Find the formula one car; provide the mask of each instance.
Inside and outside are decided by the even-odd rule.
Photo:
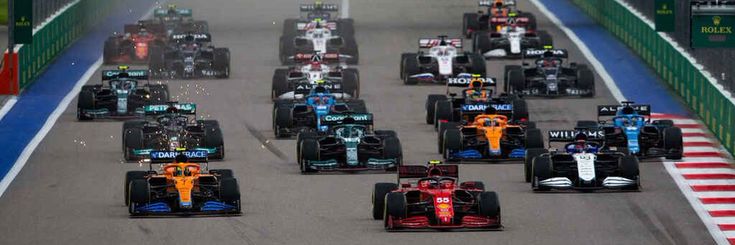
[[[420,81],[439,83],[445,83],[449,78],[467,76],[471,74],[478,74],[482,77],[485,77],[486,71],[486,63],[482,56],[472,53],[463,51],[462,39],[457,38],[448,40],[447,36],[440,36],[437,38],[425,38],[419,39],[419,49],[418,53],[404,53],[401,55],[400,72],[400,78],[408,85],[416,84]]]
[[[602,105],[598,106],[598,122],[592,121],[580,121],[578,127],[584,127],[598,129],[602,129],[605,136],[605,146],[610,147],[616,147],[625,149],[631,154],[641,157],[664,157],[667,159],[681,159],[683,155],[683,149],[682,130],[674,125],[673,120],[651,120],[650,116],[651,112],[651,105],[634,104],[634,102],[626,101],[619,105]],[[600,117],[612,117],[611,121],[604,121]]]
[[[568,54],[566,50],[560,49],[552,49],[542,50],[528,49],[524,51],[524,58],[535,58],[535,68],[524,62],[522,66],[505,66],[505,89],[507,93],[529,96],[551,97],[570,96],[593,97],[595,93],[595,80],[592,71],[585,65],[580,65],[573,62],[567,67],[563,66],[564,59],[568,58]]]
[[[339,54],[297,54],[294,59],[298,61],[311,61],[304,65],[290,67],[285,69],[276,69],[273,76],[272,85],[272,99],[302,99],[316,86],[321,86],[327,88],[336,98],[358,98],[360,85],[359,74],[357,69],[339,65],[330,65],[335,61],[339,60]]]
[[[150,84],[147,82],[143,84],[142,80],[148,80],[148,72],[145,70],[129,70],[127,66],[119,66],[117,70],[106,70],[102,71],[102,84],[88,85],[83,86],[79,94],[77,105],[77,120],[89,120],[103,118],[114,118],[121,119],[139,117],[144,115],[143,107],[147,105],[167,102],[169,98],[169,93],[167,85],[163,84]]]
[[[200,150],[208,151],[208,159],[224,159],[225,151],[222,131],[217,120],[196,120],[196,104],[188,104],[171,102],[163,105],[150,105],[145,107],[146,120],[136,120],[124,122],[122,141],[124,157],[127,161],[143,160],[154,151],[185,149]]]
[[[120,34],[116,33],[107,39],[104,45],[103,60],[105,64],[131,63],[138,64],[147,64],[149,60],[149,51],[154,47],[165,47],[167,40],[167,36],[161,34],[162,30],[156,30],[163,27],[156,25],[147,26],[143,24],[125,25],[124,33]]]
[[[373,114],[344,113],[335,115],[329,114],[322,117],[320,121],[322,125],[328,126],[328,130],[324,132],[302,132],[298,134],[297,145],[297,155],[302,174],[319,171],[363,171],[367,170],[394,171],[402,162],[402,150],[400,142],[394,131],[380,130],[373,130]]]
[[[528,110],[526,102],[517,96],[509,96],[504,94],[494,97],[494,91],[490,87],[496,86],[496,81],[492,78],[485,78],[478,75],[473,75],[473,77],[452,78],[447,81],[447,91],[446,95],[434,94],[428,96],[426,104],[426,122],[433,125],[437,130],[442,122],[473,122],[475,116],[484,113],[488,108],[492,108],[497,113],[508,117],[515,122],[528,121]],[[465,87],[459,95],[450,91],[450,87]]]
[[[346,112],[363,113],[367,113],[365,102],[359,99],[339,100],[324,87],[317,86],[302,100],[276,100],[274,105],[273,114],[273,129],[276,137],[281,138],[290,137],[300,132],[314,130],[323,132],[328,130],[328,126],[322,124],[321,120],[324,116],[332,114],[340,114]]]
[[[430,161],[429,166],[411,165],[398,166],[398,183],[376,183],[372,196],[372,211],[374,220],[384,220],[384,228],[388,231],[393,231],[407,229],[463,229],[496,230],[502,229],[500,204],[496,193],[485,189],[484,183],[480,181],[469,181],[459,183],[458,165],[439,165],[441,161]],[[419,179],[416,181],[401,182],[403,179]]]
[[[638,190],[640,186],[639,163],[635,156],[627,155],[623,152],[613,150],[604,146],[603,132],[594,130],[582,129],[575,130],[549,130],[549,142],[568,142],[561,151],[557,150],[550,151],[542,148],[528,149],[525,161],[526,169],[526,182],[530,181],[534,191],[546,191],[554,189],[562,190],[569,189],[589,190],[602,189],[625,190]]]
[[[335,4],[328,4],[317,1],[312,4],[301,4],[299,9],[300,11],[300,18],[296,19],[285,19],[283,27],[283,36],[295,36],[302,33],[306,30],[313,28],[316,23],[314,20],[320,20],[322,26],[327,26],[333,33],[345,36],[354,37],[354,23],[353,19],[347,18],[338,18],[339,14],[339,5]]]
[[[150,69],[154,76],[173,79],[180,78],[198,78],[205,77],[228,78],[230,74],[230,52],[228,48],[217,48],[211,45],[211,35],[207,33],[188,33],[184,34],[175,34],[171,36],[171,44],[165,48],[155,48],[151,50],[150,57]]]
[[[159,26],[161,27],[160,31],[163,36],[169,36],[178,33],[194,32],[197,33],[204,33],[208,32],[208,22],[193,19],[193,13],[192,9],[181,9],[176,7],[176,5],[171,4],[166,8],[159,8],[154,11],[154,18],[152,19],[138,21],[138,23],[148,26]]]
[[[463,18],[463,35],[467,38],[471,38],[475,32],[482,31],[488,31],[497,30],[498,26],[505,25],[508,19],[512,14],[516,18],[519,24],[526,29],[530,31],[535,31],[537,24],[535,16],[531,13],[519,11],[516,7],[515,0],[480,0],[479,3],[480,8],[487,7],[486,11],[480,10],[475,13],[464,13]]]
[[[231,169],[215,169],[209,170],[206,159],[207,151],[192,151],[154,151],[150,153],[149,171],[127,171],[125,182],[125,201],[131,216],[164,215],[237,215],[241,213],[241,203],[239,187]],[[154,171],[152,164],[162,164],[160,172]]]
[[[291,34],[287,34],[280,37],[279,44],[279,56],[281,61],[284,65],[288,65],[293,61],[289,58],[299,53],[312,53],[316,52],[321,54],[328,53],[337,53],[342,54],[347,64],[357,64],[359,60],[359,53],[357,43],[353,35],[345,35],[334,32],[328,23],[320,19],[316,19],[308,24],[304,25],[304,29],[303,33]]]
[[[499,57],[520,57],[523,50],[530,49],[542,49],[546,46],[553,45],[553,41],[551,35],[544,31],[532,31],[527,29],[517,22],[522,18],[517,18],[515,13],[512,13],[508,16],[506,25],[498,25],[496,30],[490,32],[486,31],[475,31],[473,34],[473,52],[477,53],[486,58]]]
[[[439,149],[446,161],[455,162],[470,161],[522,160],[525,155],[525,150],[529,148],[539,148],[544,146],[543,137],[539,129],[531,128],[526,124],[509,123],[507,116],[489,113],[479,115],[475,117],[473,122],[466,125],[454,124],[450,124],[443,127],[440,132],[439,143]]]

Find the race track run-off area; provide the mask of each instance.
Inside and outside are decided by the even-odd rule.
[[[653,105],[655,119],[671,118],[684,131],[685,157],[680,161],[645,160],[640,163],[642,192],[569,193],[535,194],[523,179],[523,162],[460,165],[460,180],[482,180],[488,189],[499,193],[504,231],[438,232],[385,232],[382,222],[371,218],[371,196],[375,182],[395,182],[395,174],[348,174],[302,175],[296,162],[295,140],[275,139],[272,124],[271,78],[275,69],[282,67],[278,59],[278,42],[284,19],[298,16],[298,2],[292,1],[179,0],[177,6],[193,9],[194,18],[208,21],[214,45],[231,49],[232,74],[228,80],[166,80],[174,100],[197,103],[200,116],[218,120],[224,132],[227,159],[209,165],[234,170],[242,195],[243,215],[230,217],[130,218],[123,197],[124,171],[148,169],[146,164],[124,163],[121,152],[121,121],[77,122],[75,82],[98,60],[105,36],[146,13],[145,7],[131,10],[135,14],[109,20],[109,29],[90,33],[47,69],[65,71],[80,53],[89,54],[82,67],[75,67],[72,79],[56,72],[59,90],[49,89],[51,78],[45,76],[24,93],[54,91],[53,96],[36,95],[33,100],[44,100],[44,114],[31,117],[34,128],[16,144],[1,158],[6,172],[16,169],[0,198],[0,244],[395,244],[727,244],[735,235],[735,176],[730,159],[709,132],[632,52],[566,0],[519,1],[519,9],[533,13],[538,19],[538,27],[552,34],[555,47],[569,50],[569,60],[588,65],[595,71],[596,97],[579,99],[528,99],[530,118],[543,130],[573,128],[576,121],[596,119],[596,105],[613,104],[625,99]],[[477,1],[389,0],[343,1],[339,2],[345,15],[355,20],[355,33],[360,52],[361,97],[375,116],[375,128],[396,130],[400,139],[406,164],[421,165],[432,159],[442,159],[436,152],[436,131],[424,122],[424,103],[428,94],[445,93],[445,86],[406,86],[399,78],[399,59],[402,52],[415,52],[419,37],[461,36],[462,13],[477,11]],[[505,65],[519,65],[520,60],[496,59],[487,61],[488,75],[501,78]],[[26,94],[22,95],[0,124],[23,117]],[[101,66],[79,84],[99,84]],[[58,107],[70,92],[69,107]],[[35,142],[35,146],[23,158],[24,150]],[[32,139],[45,130],[36,142]]]

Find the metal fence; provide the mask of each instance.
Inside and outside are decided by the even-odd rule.
[[[49,17],[51,16],[63,7],[75,0],[32,0],[33,6],[34,26],[37,26],[45,21]],[[18,1],[28,1],[26,0],[15,0]],[[103,0],[101,1],[107,1]]]
[[[735,61],[735,49],[695,49],[689,48],[690,24],[689,19],[690,9],[688,0],[676,0],[676,32],[668,33],[697,60],[704,68],[714,76],[719,79],[722,84],[731,92],[735,92]],[[655,11],[655,1],[651,0],[623,0],[645,15],[648,19],[653,20]]]

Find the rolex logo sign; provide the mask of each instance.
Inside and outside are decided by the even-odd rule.
[[[712,26],[709,26],[705,25],[700,28],[700,33],[707,34],[731,34],[733,33],[732,26],[721,26],[722,22],[722,17],[720,16],[713,16],[712,19]]]
[[[660,15],[669,15],[673,14],[673,11],[670,9],[669,9],[667,4],[663,4],[660,9],[656,10],[656,13]]]
[[[16,22],[16,27],[31,27],[32,25],[30,20],[24,16],[21,16]]]

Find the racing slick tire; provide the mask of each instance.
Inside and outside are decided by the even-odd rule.
[[[319,160],[320,151],[319,148],[319,142],[315,139],[306,139],[301,142],[301,151],[299,157],[301,172],[302,174],[311,172],[315,172],[309,166],[309,161]]]
[[[491,218],[495,218],[500,216],[500,206],[499,199],[497,193],[490,191],[486,191],[479,194],[478,199],[478,207],[479,205],[478,211],[480,215]]]
[[[507,78],[506,84],[510,86],[509,87],[506,91],[513,94],[522,92],[526,88],[526,84],[525,75],[523,69],[521,68],[522,69],[517,69],[509,70],[506,75],[507,75],[506,80]]]
[[[137,160],[133,154],[132,154],[134,149],[142,149],[144,146],[144,136],[142,128],[132,128],[125,131],[124,138],[124,145],[125,149],[124,153],[124,157],[126,161],[130,161]]]
[[[94,90],[90,89],[83,88],[79,95],[77,107],[77,119],[80,121],[86,121],[94,119],[88,116],[83,113],[84,109],[85,110],[95,109],[95,94]]]
[[[404,75],[405,65],[406,59],[417,56],[416,55],[416,53],[402,53],[401,56],[400,64],[399,68],[400,78],[402,81],[405,77]]]
[[[289,57],[294,55],[296,53],[296,49],[293,42],[294,36],[287,36],[285,35],[280,37],[279,46],[279,57],[281,61],[282,65],[289,65],[294,63],[294,61],[289,59]]]
[[[390,218],[395,218],[402,219],[407,217],[407,201],[404,193],[398,192],[391,192],[386,195],[385,205],[383,217],[386,230],[392,230],[390,223],[389,225]]]
[[[282,36],[296,36],[298,33],[297,27],[298,19],[285,19],[283,23],[283,31]]]
[[[473,44],[472,49],[473,53],[479,54],[481,57],[485,57],[483,55],[487,52],[493,50],[492,43],[490,40],[489,33],[486,31],[477,31],[472,34]]]
[[[576,128],[589,129],[595,129],[599,128],[599,125],[597,121],[587,120],[581,120],[576,122]]]
[[[449,155],[451,151],[458,151],[462,150],[462,137],[460,129],[449,129],[444,133],[443,146],[443,150],[442,154],[445,160],[449,160],[451,156]]]
[[[355,100],[351,100],[347,102],[347,105],[350,110],[355,113],[368,113],[368,111],[364,100],[357,99]]]
[[[480,190],[485,191],[485,187],[484,182],[480,181],[466,181],[461,183],[460,184],[460,188],[463,189],[468,189],[471,187],[472,189],[476,189]]]
[[[418,83],[418,79],[409,77],[420,73],[420,70],[418,62],[417,55],[415,54],[411,54],[404,57],[401,64],[402,70],[402,77],[405,85],[414,85]]]
[[[308,139],[312,139],[316,140],[319,134],[317,132],[309,131],[302,131],[304,132],[300,132],[297,134],[296,149],[296,155],[299,156],[301,155],[301,144],[304,140]],[[297,163],[301,163],[301,158],[297,159]]]
[[[121,135],[122,142],[121,147],[122,145],[122,150],[125,151],[126,149],[126,131],[130,129],[137,128],[142,129],[146,123],[144,120],[129,120],[131,121],[126,121],[124,122]]]
[[[660,128],[669,128],[674,126],[674,124],[673,120],[654,120],[652,123],[652,124],[657,126]]]
[[[630,190],[635,190],[639,189],[640,183],[639,178],[640,180],[639,162],[638,157],[631,155],[627,155],[619,158],[618,161],[618,168],[620,177],[626,178],[631,180],[635,180],[637,183],[636,185],[625,189]]]
[[[426,111],[426,123],[432,125],[430,124],[434,124],[434,115],[437,101],[442,101],[447,99],[447,95],[433,94],[429,94],[425,105]]]
[[[528,30],[536,30],[537,28],[537,21],[536,16],[529,12],[522,12],[524,13],[519,13],[519,16],[528,18],[528,22],[527,27]]]
[[[553,46],[553,39],[551,35],[548,32],[544,31],[538,31],[537,34],[539,38],[539,49],[543,49],[547,46]]]
[[[438,132],[438,144],[437,142],[438,148],[438,153],[441,154],[444,152],[443,146],[444,134],[448,129],[458,129],[460,125],[460,123],[454,122],[441,122],[439,123]]]
[[[373,219],[378,220],[383,219],[385,205],[386,195],[393,191],[398,189],[398,185],[394,183],[375,183],[372,195],[372,202],[373,206],[372,209]]]
[[[350,18],[345,18],[347,19],[341,19],[337,21],[337,30],[339,34],[339,36],[354,37],[354,20]]]
[[[451,101],[437,101],[434,116],[434,126],[435,130],[438,130],[438,126],[440,121],[445,120],[450,122],[454,121],[453,118],[453,106]]]
[[[228,48],[215,48],[214,53],[214,58],[212,66],[217,73],[216,78],[230,78],[230,52]]]
[[[544,148],[543,134],[542,133],[540,129],[527,129],[525,137],[525,147],[526,149],[535,148]]]
[[[482,78],[486,77],[486,62],[484,58],[481,54],[469,53],[467,53],[468,57],[471,62],[471,64],[470,71],[474,74],[479,74]]]
[[[125,204],[127,207],[130,203],[130,185],[132,181],[137,180],[145,180],[146,178],[147,172],[145,171],[127,171],[126,174],[124,185],[124,194]]]
[[[397,166],[402,164],[402,147],[400,141],[397,137],[388,137],[383,140],[383,158],[386,159],[396,159]]]
[[[216,148],[217,152],[215,155],[208,157],[211,159],[216,159],[221,160],[225,158],[223,134],[219,125],[216,120],[204,120],[204,146],[208,148]]]
[[[532,160],[532,181],[531,179],[532,187],[533,191],[548,191],[550,188],[544,186],[540,186],[538,183],[543,180],[553,177],[553,162],[549,156],[536,157],[536,158]]]
[[[512,114],[513,112],[512,118],[514,121],[518,121],[518,122],[529,119],[529,112],[527,102],[522,99],[518,98],[512,101],[512,103],[513,108],[512,109]]]
[[[591,92],[584,94],[580,95],[583,97],[594,97],[595,93],[595,88],[594,75],[592,71],[588,67],[584,65],[579,65],[577,71],[577,89],[588,90]]]
[[[209,173],[218,177],[219,178],[232,178],[234,177],[234,173],[233,170],[229,169],[213,169],[209,170]]]
[[[276,138],[280,138],[291,137],[284,129],[290,128],[292,123],[292,114],[290,108],[280,107],[274,108],[273,125],[274,133]]]
[[[683,147],[682,130],[677,127],[670,127],[663,130],[663,145],[666,152],[666,159],[671,159],[678,160],[683,157]]]
[[[526,123],[525,121],[526,129],[533,129],[537,128],[536,122],[528,121]]]
[[[150,186],[147,180],[143,179],[135,179],[129,183],[129,204],[128,206],[130,214],[135,214],[135,209],[138,204],[144,204],[150,202]]]
[[[272,92],[271,97],[273,100],[278,99],[280,95],[287,93],[289,89],[289,86],[287,78],[289,71],[289,69],[276,69],[272,78]]]
[[[377,135],[385,138],[390,137],[397,137],[397,133],[393,130],[375,130],[375,134]]]
[[[525,182],[530,183],[532,179],[532,174],[533,162],[534,158],[535,158],[543,154],[548,153],[548,150],[543,148],[527,148],[524,159],[524,172]]]
[[[473,32],[478,30],[480,29],[478,19],[478,14],[476,13],[464,13],[463,16],[463,35],[467,38],[471,38]]]
[[[240,201],[241,195],[237,181],[235,178],[230,177],[228,178],[226,177],[219,180],[219,187],[220,200],[231,203],[237,203]]]
[[[503,92],[504,90],[507,94],[510,90],[509,79],[509,75],[510,71],[517,70],[523,70],[522,66],[516,65],[507,65],[504,67],[503,80],[504,78],[503,87]]]
[[[165,54],[164,47],[160,46],[153,46],[149,51],[149,69],[153,78],[161,77],[161,74],[165,71],[166,67],[165,60]]]
[[[357,69],[351,68],[347,68],[342,71],[342,86],[343,92],[348,94],[354,98],[359,98],[360,92],[360,84],[359,73]]]
[[[351,65],[358,65],[359,63],[359,51],[357,43],[353,37],[348,37],[350,38],[345,38],[344,45],[340,50],[339,54],[343,54],[347,55],[352,56],[352,57],[346,60],[346,64]]]
[[[151,84],[153,85],[149,85],[150,93],[150,104],[164,104],[168,102],[170,98],[169,93],[168,86],[165,84]]]

